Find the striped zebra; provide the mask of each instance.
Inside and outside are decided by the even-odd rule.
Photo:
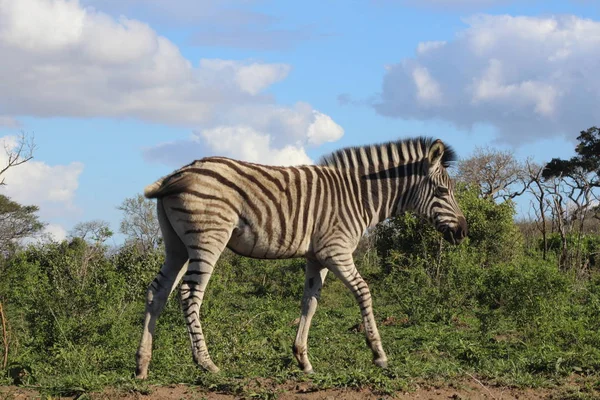
[[[211,157],[196,161],[159,180],[145,189],[145,197],[158,199],[157,210],[166,249],[166,261],[148,289],[143,333],[137,356],[137,378],[146,378],[152,350],[152,339],[156,321],[169,295],[181,279],[180,295],[191,344],[194,361],[206,370],[214,372],[219,370],[210,358],[199,318],[201,305],[207,285],[220,254],[227,247],[240,255],[263,259],[306,257],[305,281],[301,316],[293,348],[294,354],[302,371],[313,372],[307,353],[307,339],[310,326],[327,272],[331,271],[350,289],[360,306],[367,342],[373,353],[373,363],[386,368],[387,361],[373,313],[371,296],[367,285],[355,267],[352,254],[366,229],[391,216],[409,210],[427,218],[452,243],[458,244],[468,234],[466,221],[455,200],[451,181],[445,168],[455,159],[454,152],[439,140],[417,138],[375,145],[342,149],[324,157],[318,165],[291,167],[266,166],[219,157]]]

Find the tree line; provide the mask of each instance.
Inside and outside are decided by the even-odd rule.
[[[597,234],[600,221],[600,129],[595,126],[580,132],[575,149],[575,155],[569,159],[552,158],[548,163],[534,163],[531,158],[524,160],[517,159],[512,151],[500,150],[490,147],[477,147],[471,156],[461,159],[453,172],[458,184],[476,192],[479,197],[497,203],[511,202],[522,195],[529,200],[529,212],[520,218],[519,225],[526,236],[532,238],[541,237],[541,250],[545,260],[549,249],[558,250],[560,255],[558,261],[561,268],[573,267],[584,271],[589,265],[589,259],[583,259],[583,250],[590,234]],[[141,194],[124,200],[117,208],[124,213],[118,230],[126,237],[126,244],[133,244],[143,252],[157,248],[161,243],[160,231],[153,202],[145,199]],[[0,193],[0,251],[5,254],[16,248],[22,239],[39,235],[45,225],[37,215],[38,207],[34,205],[21,205]],[[36,146],[32,135],[22,133],[18,139],[17,145],[11,148],[5,147],[7,164],[0,168],[0,186],[8,184],[4,177],[6,171],[19,166],[33,159]],[[107,221],[95,220],[77,223],[70,232],[70,239],[78,238],[99,246],[114,234]]]
[[[523,161],[516,159],[512,152],[497,150],[490,148],[478,148],[471,157],[460,161],[458,165],[457,180],[477,190],[480,197],[496,202],[509,201],[526,194],[530,204],[529,213],[519,222],[527,236],[541,235],[541,249],[545,260],[550,247],[559,247],[560,256],[558,261],[561,268],[573,267],[579,270],[586,270],[590,261],[581,257],[589,234],[597,234],[600,220],[600,129],[595,126],[581,132],[577,139],[574,156],[568,159],[552,158],[549,162],[540,164],[533,162],[530,158]]]

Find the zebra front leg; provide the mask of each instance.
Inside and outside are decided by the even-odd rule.
[[[146,299],[145,316],[144,326],[141,341],[136,356],[136,379],[147,379],[148,368],[152,353],[152,343],[157,319],[162,311],[170,294],[178,282],[185,269],[187,262],[187,254],[183,252],[183,255],[173,254],[167,255],[165,262],[158,274],[148,288]]]
[[[312,319],[316,310],[318,301],[321,293],[321,289],[328,271],[316,260],[308,260],[306,266],[304,292],[302,302],[302,311],[295,341],[293,347],[293,351],[300,368],[307,373],[312,373],[313,369],[308,357],[308,350],[307,341]]]
[[[363,319],[365,335],[367,343],[373,353],[373,363],[378,366],[383,368],[387,368],[387,357],[383,349],[379,332],[374,318],[371,295],[368,286],[355,267],[351,254],[343,255],[337,252],[334,257],[324,257],[327,261],[326,266],[351,290],[359,305]]]

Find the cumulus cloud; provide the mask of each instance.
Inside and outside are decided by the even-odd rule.
[[[270,135],[257,132],[253,128],[245,126],[231,126],[227,127],[219,127],[208,129],[198,133],[196,137],[202,137],[216,153],[227,154],[235,158],[241,159],[252,162],[275,165],[287,165],[310,164],[311,160],[307,155],[301,146],[288,145],[279,149],[273,149]]]
[[[189,127],[199,131],[244,126],[269,137],[269,148],[279,150],[292,146],[302,146],[306,141],[315,144],[340,138],[344,131],[329,117],[315,110],[308,104],[300,102],[292,107],[278,106],[268,91],[271,86],[285,79],[292,69],[289,65],[281,63],[264,63],[254,60],[201,59],[196,64],[183,57],[176,45],[158,34],[148,24],[122,16],[115,18],[91,8],[84,8],[76,0],[0,0],[0,52],[3,56],[0,71],[3,87],[0,93],[0,115],[30,115],[40,117],[89,117],[134,118],[151,122]],[[205,147],[211,149],[211,142],[204,140]]]
[[[549,17],[525,17],[479,15],[465,20],[470,26],[449,42],[429,42],[418,45],[416,56],[387,67],[380,95],[373,105],[379,114],[407,119],[441,119],[449,121],[461,128],[470,128],[475,124],[489,124],[497,128],[500,140],[516,144],[554,135],[573,135],[583,129],[597,123],[598,110],[600,106],[600,77],[597,73],[600,55],[596,50],[600,44],[600,22],[571,16]]]
[[[0,0],[0,51],[3,55],[3,61],[0,65],[0,75],[3,79],[3,89],[0,95],[0,110],[5,114],[27,114],[37,116],[56,116],[79,117],[97,116],[110,117],[133,117],[155,122],[186,125],[208,122],[221,105],[248,102],[268,102],[271,98],[260,93],[271,84],[284,78],[290,68],[279,64],[233,62],[226,68],[214,68],[223,60],[202,60],[196,68],[182,56],[178,48],[170,41],[159,35],[144,23],[122,17],[116,20],[105,14],[82,8],[76,1],[58,0]],[[248,77],[248,71],[259,71],[256,81]]]
[[[307,133],[308,143],[312,145],[319,145],[326,142],[332,142],[336,141],[342,137],[344,133],[343,129],[328,116],[317,111],[313,111],[314,121],[309,125]]]
[[[427,52],[428,51],[437,49],[445,45],[447,41],[430,41],[426,42],[422,42],[418,44],[417,49],[417,53],[419,54],[423,54]]]
[[[58,165],[52,166],[34,159],[9,169],[2,175],[8,185],[2,187],[3,194],[22,204],[33,204],[45,208],[45,214],[56,212],[62,213],[61,208],[74,209],[73,200],[78,184],[79,176],[83,170],[83,164],[79,162],[74,162],[67,165]],[[0,138],[0,147],[5,148],[10,151],[16,148],[17,138],[13,136],[5,136]],[[0,165],[7,165],[8,159],[6,152],[0,152]]]
[[[273,84],[286,78],[291,68],[288,64],[267,64],[253,63],[245,64],[237,61],[216,59],[201,59],[200,66],[207,78],[218,79],[225,79],[236,83],[240,90],[251,95],[256,95]],[[209,74],[215,74],[211,77]]]
[[[74,203],[75,193],[78,187],[79,177],[83,170],[83,163],[75,162],[65,165],[56,165],[52,166],[34,159],[9,169],[2,175],[6,182],[6,186],[0,186],[0,193],[21,204],[28,205],[37,205],[40,209],[39,214],[43,220],[50,218],[63,217],[78,211]],[[8,151],[0,151],[0,166],[5,166],[8,162],[7,152],[14,150],[18,142],[15,136],[0,137],[0,147]],[[65,229],[57,224],[46,226],[46,232],[58,240],[64,238]]]
[[[44,229],[44,234],[50,236],[53,240],[57,241],[61,241],[66,239],[67,237],[67,232],[63,226],[56,224],[48,224]]]
[[[222,119],[223,124],[210,128],[196,131],[189,139],[161,144],[144,150],[144,158],[150,162],[160,162],[175,166],[210,155],[220,155],[268,165],[289,165],[312,164],[311,160],[306,153],[306,148],[338,140],[345,131],[328,116],[314,110],[307,103],[297,103],[293,108],[274,107],[256,109],[252,107],[239,108]]]

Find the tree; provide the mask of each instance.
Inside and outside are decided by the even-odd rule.
[[[85,286],[89,272],[89,266],[93,264],[93,260],[104,256],[106,248],[103,244],[107,240],[113,235],[108,222],[101,220],[93,220],[91,221],[81,222],[75,225],[71,231],[70,236],[72,239],[69,247],[75,249],[80,249],[81,261],[74,266],[71,274],[79,280],[81,287]]]
[[[543,259],[546,260],[548,248],[547,231],[547,213],[551,208],[551,203],[547,202],[548,192],[550,188],[543,179],[542,174],[545,166],[534,163],[530,160],[526,160],[526,174],[525,178],[527,183],[527,191],[534,197],[531,201],[532,209],[535,214],[535,225],[542,235],[542,239]]]
[[[487,199],[492,200],[513,198],[523,193],[526,188],[526,181],[524,178],[526,169],[524,165],[515,159],[514,154],[509,151],[502,151],[486,147],[484,148],[478,147],[470,158],[461,160],[458,164],[458,180],[478,189],[481,197]]]
[[[4,254],[20,239],[32,236],[40,231],[45,226],[39,220],[36,214],[39,210],[37,206],[25,206],[13,201],[8,197],[4,195],[0,195],[0,253]],[[35,149],[35,144],[33,138],[21,133],[15,144],[4,143],[6,164],[0,167],[0,186],[6,186],[4,174],[11,168],[24,164],[33,158],[33,153]]]
[[[581,131],[577,138],[579,142],[575,149],[576,155],[568,159],[553,158],[545,167],[542,173],[543,178],[548,181],[552,181],[553,211],[561,238],[562,245],[561,264],[565,265],[568,254],[566,234],[572,229],[574,223],[577,223],[578,232],[577,241],[576,260],[580,261],[581,240],[584,228],[585,220],[593,213],[597,218],[600,182],[600,128],[592,127],[585,131]]]
[[[81,222],[75,225],[71,231],[70,235],[73,239],[78,238],[95,245],[101,245],[114,234],[110,229],[108,222],[101,220],[93,220],[91,221]]]
[[[600,187],[600,129],[594,126],[585,131],[581,131],[577,139],[580,143],[575,147],[576,155],[567,160],[554,158],[547,164],[544,173],[544,177],[547,178],[561,175],[570,177],[573,176],[586,175],[591,177],[589,184],[595,187]]]
[[[11,146],[7,143],[4,144],[4,148],[6,156],[6,163],[0,170],[0,186],[5,184],[5,179],[2,175],[9,169],[25,163],[29,161],[33,158],[33,153],[36,147],[33,136],[29,137],[24,134],[26,133],[21,133],[15,145]]]
[[[156,214],[156,204],[151,200],[147,199],[142,194],[131,198],[126,198],[118,208],[125,214],[120,226],[120,232],[126,235],[128,242],[132,243],[140,247],[143,252],[155,249],[161,242],[160,226]]]
[[[40,231],[45,225],[38,220],[37,214],[38,206],[24,206],[11,200],[6,196],[0,194],[0,253],[6,254],[17,240],[31,236]]]
[[[6,196],[0,194],[0,253],[6,254],[15,243],[16,240],[29,236],[41,230],[44,225],[40,222],[35,214],[39,209],[35,206],[24,206],[12,201]],[[0,167],[0,186],[6,185],[4,175],[9,169],[27,162],[33,158],[33,154],[35,147],[33,137],[29,138],[22,132],[17,141],[16,145],[12,146],[5,142],[4,147],[6,158],[6,165]],[[3,310],[2,300],[0,303],[0,316],[3,342],[4,346],[2,368],[6,368],[8,357],[8,339],[7,322]]]

